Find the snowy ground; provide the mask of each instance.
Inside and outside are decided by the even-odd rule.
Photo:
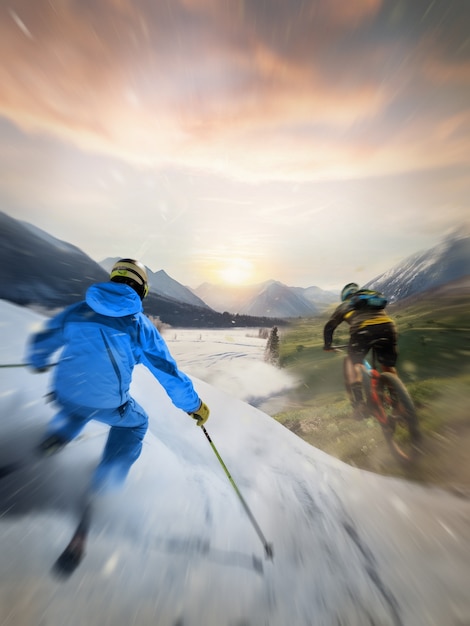
[[[175,408],[147,370],[137,367],[133,387],[135,398],[149,410],[150,427],[141,457],[132,470],[125,490],[101,502],[92,526],[86,559],[68,581],[59,580],[50,573],[52,563],[68,541],[75,524],[78,501],[107,437],[103,426],[90,426],[82,437],[53,459],[36,463],[0,481],[0,626],[319,626],[469,626],[470,503],[447,493],[364,472],[350,467],[313,448],[245,400],[259,389],[259,377],[274,382],[261,396],[275,393],[275,378],[257,360],[265,346],[254,336],[253,342],[237,333],[200,338],[178,330],[176,337],[165,336],[181,367],[194,377],[196,388],[213,411],[206,427],[268,541],[274,545],[274,560],[266,560],[261,542],[204,435],[184,413]],[[2,463],[21,457],[36,440],[54,409],[42,399],[48,389],[49,375],[34,375],[24,368],[0,369],[0,452]],[[0,363],[14,363],[22,360],[25,338],[41,317],[26,310],[0,302]],[[256,373],[260,364],[265,375]]]
[[[264,362],[264,356],[267,340],[259,337],[258,329],[235,328],[227,330],[204,330],[182,329],[164,331],[164,337],[172,353],[181,368],[188,374],[198,378],[221,390],[271,414],[267,409],[278,410],[282,407],[283,395],[286,391],[297,385],[297,381],[284,371]]]

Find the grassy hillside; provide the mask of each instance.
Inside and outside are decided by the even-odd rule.
[[[343,355],[323,352],[323,328],[328,316],[307,320],[301,320],[281,335],[281,366],[289,370],[301,380],[299,387],[289,395],[287,409],[274,417],[309,443],[351,464],[387,475],[405,476],[420,481],[449,486],[463,485],[470,488],[470,417],[468,409],[470,394],[470,293],[464,280],[456,285],[439,289],[388,308],[396,321],[399,333],[399,352],[398,371],[413,397],[422,429],[425,435],[422,458],[414,469],[406,471],[393,460],[385,444],[380,427],[373,418],[358,422],[352,420],[350,405],[345,396],[342,369]],[[335,333],[334,344],[348,343],[348,325],[342,324]]]

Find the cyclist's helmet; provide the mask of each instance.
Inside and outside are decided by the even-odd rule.
[[[128,258],[124,258],[116,262],[113,266],[110,273],[110,280],[113,282],[128,284],[130,286],[137,292],[141,299],[145,298],[149,291],[147,272],[145,267],[141,262]]]
[[[355,283],[348,283],[348,284],[344,286],[341,292],[341,299],[343,302],[348,299],[356,292],[359,290],[359,285]]]

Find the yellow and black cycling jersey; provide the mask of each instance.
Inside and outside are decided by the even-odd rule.
[[[324,327],[324,346],[331,346],[334,332],[337,327],[343,322],[347,322],[350,326],[350,331],[351,335],[368,326],[380,324],[393,323],[393,320],[389,317],[384,309],[355,309],[349,299],[338,306]]]

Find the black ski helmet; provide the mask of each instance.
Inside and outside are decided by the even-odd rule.
[[[147,272],[145,266],[139,261],[127,258],[123,258],[116,262],[113,266],[110,273],[110,280],[113,282],[124,283],[129,285],[137,292],[141,299],[145,298],[149,291]]]
[[[353,294],[359,290],[359,285],[355,283],[348,283],[348,284],[344,286],[341,292],[341,300],[344,301],[350,298]]]

